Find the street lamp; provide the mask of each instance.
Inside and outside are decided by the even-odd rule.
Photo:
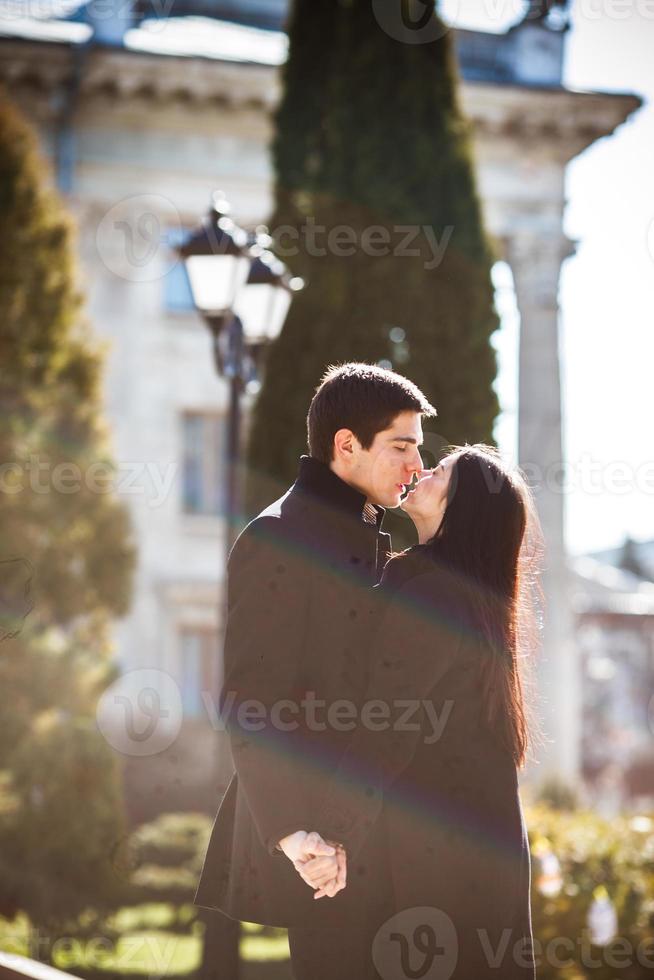
[[[226,479],[225,565],[235,537],[239,519],[238,494],[238,463],[241,423],[241,395],[247,383],[254,380],[264,347],[281,334],[294,292],[303,287],[302,279],[290,277],[284,265],[270,250],[271,240],[264,234],[252,237],[229,218],[229,206],[222,194],[215,194],[209,212],[198,229],[190,234],[177,250],[185,262],[194,303],[210,330],[216,371],[229,381],[230,395],[224,463]],[[238,974],[238,946],[239,924],[224,917],[208,919],[205,914],[205,940],[200,976],[204,980],[213,980],[217,962],[226,977]],[[220,705],[223,670],[217,669],[214,676],[215,704]],[[218,741],[216,759],[216,780],[222,783],[222,755]]]
[[[285,266],[270,249],[271,239],[264,235],[251,237],[229,217],[229,206],[222,194],[216,194],[209,212],[199,227],[177,249],[185,263],[195,306],[202,315],[212,335],[214,359],[218,373],[230,381],[230,398],[225,456],[226,490],[226,555],[231,549],[238,525],[238,460],[241,424],[241,394],[248,382],[256,379],[258,365],[265,346],[277,338],[282,330],[294,292],[303,287],[302,279],[290,276]]]

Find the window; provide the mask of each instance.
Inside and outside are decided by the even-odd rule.
[[[164,280],[164,306],[167,311],[174,312],[187,312],[195,309],[189,281],[184,262],[180,258],[167,273]],[[179,228],[169,228],[166,234],[166,241],[171,251],[188,236],[188,230]]]
[[[213,703],[215,710],[218,711],[217,693],[214,688],[217,680],[215,673],[218,663],[219,654],[217,634],[215,630],[207,628],[183,627],[180,632],[180,673],[179,677],[184,717],[210,719],[212,714],[209,709]]]
[[[182,417],[183,471],[182,504],[184,513],[221,516],[224,512],[224,501],[225,497],[223,460],[225,433],[225,419],[220,415],[207,413],[185,412]]]

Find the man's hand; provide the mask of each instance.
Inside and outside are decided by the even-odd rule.
[[[316,890],[313,898],[332,897],[346,886],[346,856],[342,846],[333,842],[325,842],[317,832],[298,831],[282,839],[279,843],[280,848],[293,864],[304,881]]]

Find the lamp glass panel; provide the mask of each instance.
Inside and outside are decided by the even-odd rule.
[[[201,311],[214,312],[224,312],[232,307],[235,297],[246,281],[250,266],[250,258],[243,256],[219,255],[210,255],[206,256],[189,256],[185,261],[196,307]]]
[[[242,319],[245,338],[249,343],[258,343],[266,339],[268,332],[268,325],[274,309],[275,294],[278,289],[277,285],[258,283],[260,284],[247,284],[241,289],[234,303],[234,312]]]
[[[280,335],[289,311],[292,298],[292,294],[289,289],[282,287],[278,287],[275,291],[273,309],[268,323],[267,336],[270,341],[274,340]]]
[[[291,293],[287,288],[274,284],[249,284],[242,288],[235,302],[234,311],[242,319],[246,341],[250,343],[258,343],[275,340],[280,334],[287,315],[291,300]]]

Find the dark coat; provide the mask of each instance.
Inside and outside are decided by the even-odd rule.
[[[380,586],[374,590],[380,603],[371,648],[371,673],[365,701],[387,704],[389,712],[385,729],[378,713],[373,724],[360,725],[326,791],[317,828],[324,836],[344,842],[348,858],[348,882],[354,877],[363,851],[381,819],[388,835],[395,912],[427,907],[449,915],[457,939],[453,940],[441,931],[445,954],[458,942],[455,972],[442,974],[462,980],[532,978],[534,974],[530,904],[530,857],[514,761],[483,720],[480,658],[489,654],[472,601],[463,596],[460,582],[435,564],[423,548],[416,546],[404,556],[389,560]],[[412,952],[414,967],[425,962],[412,946],[422,913],[410,912],[394,924],[395,939],[387,947],[390,957],[399,957],[402,941]],[[486,954],[505,953],[501,968],[489,966]],[[408,930],[404,941],[397,937]]]
[[[366,688],[366,650],[371,624],[370,591],[381,575],[390,549],[390,537],[380,530],[384,509],[377,507],[377,526],[362,521],[365,496],[344,483],[325,465],[309,456],[301,457],[298,478],[289,491],[252,521],[237,539],[228,560],[225,674],[221,703],[236,769],[216,816],[195,899],[197,906],[220,910],[233,918],[281,926],[338,925],[352,920],[352,911],[389,893],[382,856],[387,853],[381,821],[362,848],[361,863],[368,871],[333,900],[314,901],[312,889],[303,882],[285,855],[274,850],[277,842],[292,831],[316,829],[317,800],[351,737],[354,722],[327,726],[319,703],[346,699],[353,704]],[[301,706],[314,697],[314,710]]]

